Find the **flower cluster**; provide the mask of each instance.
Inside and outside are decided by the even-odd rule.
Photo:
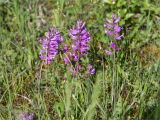
[[[20,119],[21,120],[33,120],[34,118],[34,113],[31,113],[25,112],[23,113],[22,113],[19,115]]]
[[[64,48],[61,50],[60,47],[61,42],[62,44],[63,38],[60,33],[56,28],[50,28],[49,30],[44,37],[40,38],[40,42],[42,45],[42,49],[40,52],[40,59],[46,64],[51,64],[55,57],[58,55],[59,51],[61,51],[62,51],[64,55],[64,62],[67,66],[69,64],[71,65],[70,70],[72,73],[73,74],[77,74],[83,68],[81,62],[82,64],[82,60],[81,58],[86,55],[87,55],[89,48],[90,37],[90,33],[88,32],[84,22],[80,20],[78,20],[75,26],[72,27],[69,31],[69,37],[71,38],[72,42],[72,43],[70,46],[64,43],[63,44]],[[120,34],[122,29],[119,25],[120,17],[118,17],[114,14],[113,14],[111,19],[106,18],[106,22],[104,25],[105,29],[105,33],[113,39],[109,47],[110,49],[111,50],[106,50],[106,52],[108,55],[112,55],[113,51],[118,51],[121,49],[117,47],[117,41],[121,40],[123,37],[124,36]],[[89,64],[85,69],[87,72],[87,73],[91,75],[95,73],[95,70],[93,66]]]
[[[63,41],[63,37],[61,36],[59,31],[55,28],[50,28],[48,32],[46,33],[45,37],[40,38],[40,42],[42,45],[42,50],[40,52],[40,59],[44,61],[46,65],[47,64],[51,64],[51,63],[54,59],[58,53],[59,49],[59,46],[62,41]]]
[[[64,59],[63,57],[65,65],[70,63],[70,70],[74,76],[75,75],[78,74],[82,68],[80,62],[80,58],[86,55],[89,49],[89,47],[90,35],[85,26],[85,24],[83,21],[79,20],[74,27],[69,30],[69,37],[71,38],[72,42],[71,47],[64,43],[63,44],[63,49],[60,49],[59,47],[63,40],[63,38],[60,33],[56,28],[50,28],[49,30],[44,37],[40,38],[40,42],[42,45],[42,49],[40,52],[40,59],[44,61],[45,64],[51,64],[54,59],[58,54],[59,51],[63,51],[61,52],[65,55]],[[93,74],[95,73],[95,68],[94,70],[93,66],[89,65],[88,69],[87,67],[88,74],[92,75]]]
[[[69,35],[71,38],[73,42],[72,47],[73,52],[69,55],[74,58],[74,61],[78,61],[80,57],[85,55],[89,49],[89,45],[88,44],[90,39],[90,35],[85,26],[85,23],[79,20],[78,22],[77,20],[77,24],[71,29],[70,28]]]
[[[72,71],[73,75],[77,74],[80,70],[81,69],[81,65],[77,62],[79,62],[81,57],[86,55],[89,49],[90,34],[89,33],[87,30],[86,26],[85,28],[85,23],[83,21],[79,20],[73,28],[69,30],[69,35],[72,40],[71,51],[69,51],[67,46],[64,46],[64,50],[65,52],[67,51],[68,53],[64,59],[65,64],[69,64],[69,62],[75,62],[75,64],[74,68],[71,68],[71,73]],[[94,70],[95,71],[90,70],[93,72],[88,72],[92,74],[96,71]],[[93,69],[95,68],[91,68],[89,69]]]
[[[112,50],[106,50],[107,55],[112,55],[112,51],[115,51],[113,50],[118,51],[120,50],[119,46],[118,48],[116,42],[123,39],[124,35],[122,34],[123,35],[120,34],[122,29],[118,24],[120,20],[120,17],[118,17],[114,14],[113,14],[111,19],[106,18],[106,21],[104,25],[105,31],[106,34],[114,40],[116,41],[112,41],[110,44],[110,49]]]
[[[117,17],[114,13],[112,16],[112,19],[110,19],[106,18],[106,23],[104,25],[105,29],[105,33],[109,36],[113,37],[115,40],[121,40],[123,37],[123,35],[120,35],[120,33],[122,29],[118,24],[120,20],[120,17]]]
[[[87,68],[87,70],[88,74],[92,75],[95,74],[95,68],[91,65],[89,64]]]

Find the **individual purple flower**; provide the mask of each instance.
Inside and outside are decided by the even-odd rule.
[[[108,36],[112,37],[116,40],[120,40],[125,36],[121,35],[120,34],[120,33],[122,29],[118,24],[120,20],[120,17],[117,17],[114,13],[112,16],[112,19],[110,19],[106,18],[106,23],[104,24],[105,30],[105,32]]]
[[[113,41],[110,45],[110,48],[115,49],[116,49],[116,45]]]
[[[25,112],[23,113],[22,113],[19,115],[20,119],[21,120],[33,120],[34,118],[34,113],[31,113]]]
[[[89,73],[91,75],[95,74],[95,68],[93,68],[93,66],[89,64],[87,68],[87,73]]]
[[[51,63],[54,59],[58,53],[59,49],[59,47],[60,43],[64,40],[63,39],[59,31],[55,28],[50,28],[49,30],[44,37],[40,38],[40,42],[42,45],[42,50],[40,52],[40,59],[44,61],[46,65],[47,64],[51,64]]]
[[[78,23],[71,29],[70,28],[69,35],[73,42],[72,47],[73,51],[71,55],[73,58],[74,56],[74,61],[78,61],[80,57],[88,53],[86,52],[89,50],[89,46],[88,44],[90,40],[90,35],[85,26],[85,23],[80,20],[76,22]]]
[[[70,58],[76,62],[79,60],[79,57],[77,53],[70,53]]]
[[[67,53],[69,49],[67,45],[65,44],[64,43],[63,53]]]

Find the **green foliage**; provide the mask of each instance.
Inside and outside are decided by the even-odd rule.
[[[101,120],[129,120],[133,119],[142,120],[158,120],[160,117],[160,85],[159,87],[160,81],[160,41],[160,2],[157,0],[44,0],[0,0],[0,72],[0,120],[12,120],[17,119],[20,112],[35,112],[35,119],[40,120]],[[78,79],[71,76],[69,71],[61,61],[61,57],[55,59],[54,63],[50,66],[45,67],[39,59],[39,46],[38,38],[44,34],[50,26],[55,26],[59,28],[65,39],[69,43],[68,31],[79,18],[86,22],[87,28],[91,34],[90,50],[88,55],[83,64],[86,65],[90,62],[96,67],[96,75],[89,78]],[[125,35],[125,39],[121,43],[121,51],[113,57],[105,55],[104,51],[108,46],[110,39],[105,35],[103,26],[106,17],[110,17],[114,13],[122,17],[120,24],[123,28],[123,31]]]

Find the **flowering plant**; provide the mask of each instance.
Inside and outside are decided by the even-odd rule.
[[[106,50],[106,54],[108,55],[112,55],[113,51],[119,51],[120,49],[118,46],[118,41],[122,40],[124,38],[124,34],[120,34],[122,29],[119,25],[120,17],[118,17],[114,14],[113,14],[111,19],[107,18],[106,17],[106,21],[104,25],[106,35],[107,35],[112,39],[112,43],[111,41],[109,48],[110,48],[110,50]]]

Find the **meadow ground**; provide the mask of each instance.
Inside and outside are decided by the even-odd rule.
[[[21,115],[33,113],[35,120],[160,120],[160,0],[0,0],[0,87],[0,120],[19,120]],[[76,23],[77,19],[85,22],[86,27],[90,35],[89,49],[87,54],[80,59],[79,63],[70,61],[69,65],[64,64],[63,60],[64,54],[60,51],[51,64],[47,65],[39,58],[39,53],[42,48],[39,38],[45,35],[50,27],[55,26],[60,32],[65,42],[69,47],[72,43],[71,37],[69,37],[68,32]],[[112,40],[104,31],[105,18],[111,18],[113,13],[121,17],[119,24],[122,28],[121,32],[125,37],[117,43],[121,49],[117,52],[114,51],[112,55],[107,55],[105,52]],[[81,64],[81,70],[77,74],[73,76],[69,67],[72,63],[74,65]],[[92,75],[86,74],[86,67],[89,63],[94,66],[96,72]],[[33,120],[29,118],[26,120]]]

